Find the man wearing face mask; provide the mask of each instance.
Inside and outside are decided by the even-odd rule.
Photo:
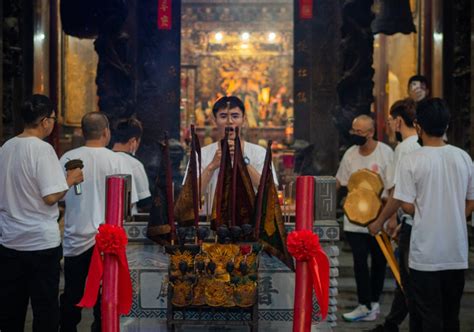
[[[408,313],[407,299],[410,295],[408,279],[409,274],[408,269],[408,258],[411,228],[413,224],[412,216],[404,213],[402,209],[398,209],[398,219],[401,223],[397,226],[397,218],[390,218],[387,224],[387,232],[395,239],[400,232],[398,245],[399,255],[399,261],[401,280],[404,289],[404,293],[397,284],[390,312],[387,316],[383,325],[378,325],[372,332],[398,332],[398,327],[403,321]],[[397,139],[400,142],[395,149],[394,160],[389,170],[389,176],[393,179],[403,157],[420,147],[417,141],[418,137],[414,126],[414,122],[416,110],[416,104],[412,99],[408,98],[407,99],[398,101],[393,104],[390,110],[390,115],[388,119],[388,123],[392,130],[396,133]],[[374,227],[380,228],[381,225],[373,223],[368,226],[370,232]],[[389,200],[392,200],[393,190],[391,190]],[[378,222],[383,224],[386,221],[381,219]],[[394,181],[396,187],[396,178]]]
[[[141,122],[134,118],[129,118],[131,119],[120,120],[114,127],[112,134],[114,144],[112,150],[116,152],[130,167],[132,170],[132,180],[134,183],[137,190],[138,204],[151,196],[148,179],[145,169],[142,163],[136,158],[134,156],[140,145],[141,138],[143,131]],[[132,207],[132,214],[136,214],[138,211],[135,203]]]
[[[348,218],[344,215],[344,227],[345,235],[352,249],[359,305],[352,311],[342,315],[346,321],[374,321],[380,311],[379,299],[383,288],[386,266],[386,261],[375,239],[369,235],[367,228],[350,223]],[[391,179],[389,178],[388,169],[393,159],[393,150],[387,145],[374,139],[375,130],[373,119],[367,115],[360,115],[353,120],[352,127],[350,132],[354,145],[347,150],[342,159],[336,175],[337,187],[347,186],[350,176],[358,170],[366,168],[379,174],[384,182],[384,197],[387,196],[388,189],[392,187]],[[368,260],[369,253],[371,257],[371,269],[369,273]]]
[[[395,175],[396,187],[392,198],[369,230],[375,235],[380,229],[381,220],[394,213],[401,206],[405,211],[414,210],[414,215],[410,243],[409,261],[410,283],[413,300],[413,304],[409,306],[410,314],[410,331],[460,331],[459,317],[460,303],[464,287],[464,273],[468,266],[468,245],[466,215],[474,203],[474,176],[472,159],[465,151],[444,142],[442,137],[446,130],[449,120],[449,112],[444,101],[438,98],[431,98],[417,104],[415,127],[422,142],[422,147],[410,153],[402,159]]]

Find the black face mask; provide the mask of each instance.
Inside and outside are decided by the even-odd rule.
[[[367,141],[367,137],[357,135],[353,134],[350,135],[352,144],[354,144],[360,146],[364,145]]]
[[[395,134],[396,139],[398,142],[402,142],[403,140],[402,134],[400,132],[396,131]]]

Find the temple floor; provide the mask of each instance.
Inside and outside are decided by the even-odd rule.
[[[342,248],[339,258],[340,265],[339,268],[340,274],[338,280],[339,285],[337,321],[337,327],[333,328],[333,331],[363,331],[374,327],[375,325],[383,323],[385,315],[389,312],[391,303],[393,298],[394,280],[389,277],[385,281],[383,297],[381,300],[381,314],[375,322],[365,322],[349,323],[342,320],[341,314],[350,310],[357,304],[355,281],[353,277],[351,253],[346,248],[341,241],[337,244]],[[474,305],[474,248],[471,247],[469,252],[470,268],[466,275],[466,283],[463,298],[462,296],[460,317],[461,325],[461,331],[474,331],[474,317],[473,313]],[[159,323],[154,319],[146,318],[137,319],[127,318],[122,318],[121,325],[121,332],[167,331],[165,324]],[[281,322],[272,323],[270,322],[259,322],[260,330],[267,332],[280,331],[284,330],[291,331],[291,323]],[[223,332],[246,331],[246,329],[216,327],[204,329],[196,326],[186,326],[176,331],[186,331],[201,332],[216,331]],[[83,332],[90,331],[90,325],[93,319],[91,309],[84,309],[81,323],[78,328],[78,331]],[[31,308],[29,308],[26,322],[25,331],[31,331],[32,327],[32,315]],[[407,318],[401,326],[400,331],[408,331],[408,321]],[[329,331],[330,328],[320,327],[313,330],[315,331]],[[64,280],[62,274],[60,288],[62,289]],[[287,330],[285,325],[288,325]]]

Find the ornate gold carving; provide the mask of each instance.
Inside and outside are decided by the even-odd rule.
[[[205,294],[206,302],[209,306],[223,306],[226,302],[227,293],[226,288],[226,283],[221,281],[214,280],[211,282],[209,282],[205,290]]]
[[[181,307],[188,306],[192,303],[193,297],[193,286],[191,282],[187,281],[182,281],[178,280],[172,283],[171,283],[173,290],[172,297],[171,301],[173,305]]]
[[[170,257],[171,263],[171,269],[174,270],[178,270],[179,266],[179,263],[183,261],[187,263],[188,267],[192,267],[193,265],[193,258],[192,253],[186,250],[182,252],[178,250]]]
[[[255,304],[256,298],[257,285],[256,282],[247,282],[249,283],[238,285],[236,286],[234,292],[235,304],[240,307],[246,307],[253,306],[251,305]]]
[[[208,284],[209,279],[208,278],[204,276],[200,276],[194,288],[193,296],[193,300],[192,304],[195,305],[202,305],[206,304],[206,302],[205,291]]]
[[[247,307],[255,304],[257,285],[258,252],[251,252],[246,255],[242,255],[240,246],[233,244],[219,244],[203,243],[199,253],[193,256],[191,252],[186,250],[182,252],[178,250],[170,256],[170,275],[174,281],[170,282],[171,290],[171,304],[181,307],[191,305],[207,305],[215,307]],[[180,270],[180,263],[182,269],[185,262],[188,268],[184,271]],[[210,269],[210,263],[215,264],[215,268]]]

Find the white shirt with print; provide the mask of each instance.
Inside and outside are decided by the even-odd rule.
[[[338,170],[336,176],[337,179],[342,186],[347,186],[350,176],[357,171],[365,168],[374,171],[380,175],[384,184],[384,191],[381,197],[387,197],[388,190],[393,186],[392,179],[389,177],[388,170],[393,161],[393,150],[387,145],[381,142],[377,142],[377,146],[370,155],[364,156],[359,153],[359,146],[355,145],[350,147],[345,153],[342,159]],[[368,233],[367,227],[358,226],[349,221],[346,215],[344,215],[344,231],[363,233]]]

